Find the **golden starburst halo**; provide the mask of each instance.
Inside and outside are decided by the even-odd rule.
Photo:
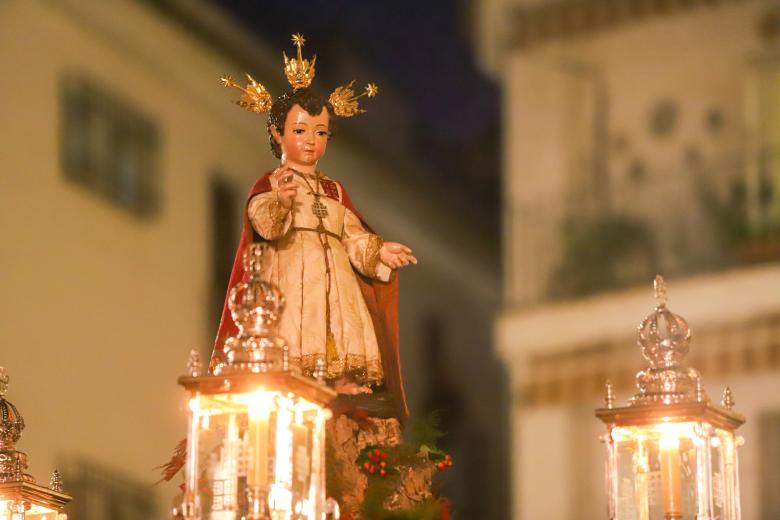
[[[285,76],[294,90],[310,87],[315,75],[316,54],[309,60],[302,57],[302,49],[306,41],[303,35],[299,33],[291,34],[291,40],[296,49],[296,56],[292,60],[283,52]],[[245,87],[241,86],[228,75],[222,77],[221,82],[224,87],[238,89],[243,93],[236,104],[254,113],[262,113],[269,112],[273,103],[273,99],[265,87],[246,74],[248,82]],[[358,99],[364,96],[369,97],[375,97],[380,90],[375,83],[368,83],[360,94],[356,95],[353,89],[354,80],[348,84],[338,87],[331,93],[328,99],[335,115],[342,117],[350,117],[366,111],[358,106]]]

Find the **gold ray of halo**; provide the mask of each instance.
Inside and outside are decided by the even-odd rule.
[[[241,86],[229,75],[226,75],[221,78],[221,84],[227,88],[235,88],[241,91],[242,95],[235,103],[244,108],[252,112],[259,113],[264,113],[270,111],[272,104],[272,98],[270,94],[264,86],[256,81],[248,74],[246,74],[248,82],[245,88]]]
[[[333,91],[329,97],[329,101],[336,115],[342,117],[351,117],[366,111],[360,108],[357,100],[363,96],[372,97],[376,96],[379,90],[377,85],[373,83],[367,84],[362,93],[356,96],[353,89],[354,79],[348,85],[338,87]]]

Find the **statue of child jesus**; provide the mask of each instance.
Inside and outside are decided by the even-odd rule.
[[[326,99],[306,86],[288,91],[272,103],[268,120],[269,139],[274,155],[281,160],[280,166],[262,176],[251,189],[246,205],[244,229],[229,287],[235,285],[243,277],[242,254],[249,243],[261,241],[269,244],[263,262],[264,279],[276,284],[285,296],[286,304],[279,321],[279,333],[290,345],[290,363],[299,366],[305,375],[311,375],[320,360],[324,360],[326,375],[338,392],[348,394],[369,393],[376,387],[385,387],[395,399],[400,418],[408,414],[400,370],[397,321],[397,278],[393,271],[418,261],[410,248],[400,243],[386,242],[369,227],[355,209],[341,184],[317,169],[318,160],[324,155],[331,133],[331,122],[334,115],[333,97]],[[219,361],[224,340],[236,332],[226,304],[216,341],[212,365]]]

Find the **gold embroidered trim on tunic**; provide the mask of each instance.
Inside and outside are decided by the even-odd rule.
[[[270,235],[273,237],[277,237],[281,235],[284,227],[284,221],[289,211],[283,207],[278,199],[273,199],[268,205],[268,214],[271,222]]]
[[[380,259],[380,250],[384,243],[383,239],[379,235],[371,234],[368,239],[364,255],[364,265],[367,276],[376,276],[377,266]]]
[[[361,384],[380,385],[383,383],[383,370],[379,359],[366,360],[365,355],[351,354],[347,354],[346,359],[340,358],[327,364],[326,369],[326,379],[334,379],[345,376],[351,377],[354,381]],[[304,375],[312,378],[314,372],[317,367],[317,361],[321,359],[325,362],[325,356],[323,352],[319,354],[310,354],[299,357],[291,357],[289,362],[300,367]]]

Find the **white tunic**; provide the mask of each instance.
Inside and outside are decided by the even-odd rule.
[[[277,188],[272,181],[272,191],[257,195],[249,201],[248,216],[255,231],[269,242],[270,246],[263,264],[263,276],[277,285],[285,296],[286,304],[279,321],[279,334],[290,344],[290,362],[299,366],[305,374],[311,375],[319,358],[325,360],[328,378],[335,378],[348,375],[360,383],[381,384],[383,377],[382,365],[372,321],[364,300],[353,268],[366,276],[383,281],[388,280],[392,270],[378,259],[383,239],[366,230],[356,215],[342,204],[343,194],[341,185],[325,176],[295,174],[298,191],[291,211],[285,210],[278,201]],[[322,194],[319,198],[328,210],[322,221],[326,233],[317,232],[320,220],[313,211],[314,197],[313,191]],[[335,351],[325,352],[328,327],[335,341]],[[322,241],[328,244],[327,253]],[[325,298],[329,290],[328,306]]]

